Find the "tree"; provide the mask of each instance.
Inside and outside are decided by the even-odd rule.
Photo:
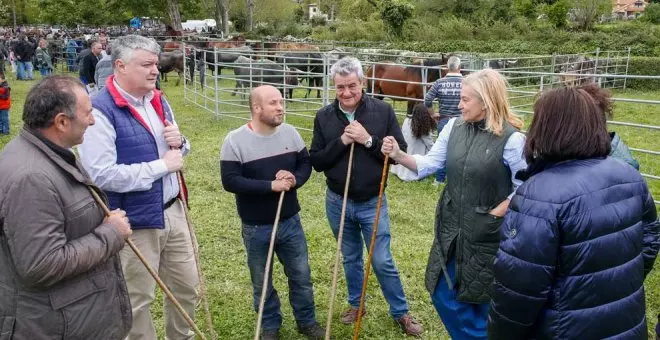
[[[492,5],[489,13],[491,18],[495,20],[499,20],[508,21],[512,19],[514,15],[513,14],[514,10],[513,9],[513,0],[496,0]]]
[[[255,4],[254,0],[247,0],[247,18],[246,27],[248,32],[252,31],[253,29],[253,15]]]
[[[305,11],[302,6],[298,6],[294,11],[294,16],[296,23],[303,23],[305,20]]]
[[[592,28],[595,22],[597,22],[601,15],[611,13],[612,7],[612,0],[575,0],[575,20],[579,29],[588,30]]]
[[[228,23],[229,21],[229,7],[228,0],[215,0],[216,10],[216,25],[221,25],[221,31],[226,37],[229,33]]]
[[[554,26],[558,28],[562,28],[566,26],[566,18],[569,9],[569,5],[567,1],[563,0],[560,0],[548,7],[548,14],[547,12],[548,19]]]
[[[179,31],[182,30],[181,19],[180,11],[179,8],[177,0],[167,0],[167,9],[169,17],[169,22],[172,28]]]
[[[536,5],[534,0],[514,0],[513,6],[518,14],[529,19],[536,19]]]
[[[39,4],[41,9],[41,19],[45,22],[53,24],[61,24],[69,26],[73,26],[79,22],[79,7],[76,3],[76,0],[41,0]]]
[[[656,3],[653,3],[648,5],[645,10],[643,15],[642,18],[643,21],[650,22],[656,24],[660,24],[660,2]]]
[[[381,4],[380,14],[383,21],[389,29],[395,36],[400,37],[405,21],[411,17],[414,8],[412,4],[401,0],[384,0]]]

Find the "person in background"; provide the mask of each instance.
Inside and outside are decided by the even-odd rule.
[[[78,51],[79,47],[75,39],[67,35],[67,41],[65,47],[67,64],[69,72],[74,72],[78,71],[76,60],[77,60]]]
[[[388,137],[383,141],[382,152],[389,155],[396,162],[417,173],[420,178],[433,173],[439,168],[447,167],[447,181],[436,207],[435,235],[426,271],[426,287],[431,295],[431,299],[446,329],[453,339],[486,339],[490,288],[493,281],[493,261],[499,245],[500,226],[510,201],[521,181],[514,178],[515,174],[527,167],[523,157],[524,135],[518,131],[522,126],[522,120],[513,113],[508,102],[506,81],[500,73],[491,69],[485,69],[465,77],[462,85],[459,107],[462,113],[461,118],[452,118],[443,129],[430,152],[425,155],[409,155],[401,151],[395,138]]]
[[[609,156],[629,164],[637,170],[639,170],[640,164],[634,157],[625,143],[621,138],[620,135],[615,132],[608,132],[611,140],[611,150]],[[602,89],[595,83],[591,83],[578,87],[596,98],[602,99],[599,103],[601,112],[605,115],[606,119],[612,119],[613,117],[611,96],[611,92],[608,90]]]
[[[90,85],[95,84],[95,79],[96,66],[100,58],[101,54],[101,44],[98,42],[93,42],[90,47],[92,52],[83,57],[81,64],[80,73],[80,78],[84,85]]]
[[[651,270],[660,249],[660,228],[655,205],[644,178],[628,164],[610,157],[611,142],[606,125],[605,112],[609,111],[609,94],[603,90],[563,87],[542,93],[534,106],[534,113],[525,144],[525,157],[530,167],[518,174],[518,178],[525,181],[519,188],[510,205],[501,232],[501,241],[494,264],[495,279],[489,313],[488,332],[489,339],[602,339],[609,338],[648,339],[644,285],[644,279]]]
[[[6,63],[9,59],[9,50],[4,36],[0,36],[0,73],[5,74],[6,72]]]
[[[98,91],[101,91],[106,85],[107,80],[113,73],[112,61],[111,48],[109,45],[106,50],[107,54],[98,61],[94,75],[97,86]]]
[[[39,39],[39,46],[36,50],[35,55],[35,66],[40,72],[41,76],[47,76],[51,74],[54,68],[53,69],[52,61],[47,49],[48,42],[44,39]]]
[[[402,127],[402,132],[405,140],[408,146],[407,150],[408,154],[415,155],[413,154],[426,155],[430,150],[434,143],[433,132],[436,128],[436,123],[431,115],[432,113],[423,103],[419,103],[414,107],[411,115],[405,118]],[[389,170],[403,181],[409,181],[418,180],[417,174],[406,168],[401,165],[393,165]]]
[[[462,80],[462,75],[460,72],[461,60],[456,56],[451,56],[448,60],[447,65],[448,71],[444,78],[439,79],[434,83],[426,94],[424,100],[424,105],[431,110],[433,106],[433,101],[437,99],[439,105],[438,114],[438,125],[437,130],[439,134],[451,118],[455,118],[460,116],[461,112],[458,106],[460,99]],[[446,174],[445,168],[439,168],[435,175],[434,185],[444,182]]]
[[[10,130],[9,111],[11,107],[11,96],[10,98],[11,89],[9,86],[3,73],[0,73],[0,134],[5,135],[10,135]]]
[[[35,52],[35,48],[24,33],[20,33],[18,39],[18,41],[15,46],[14,50],[14,54],[16,59],[17,65],[17,80],[33,80],[33,69],[32,60],[34,56]]]

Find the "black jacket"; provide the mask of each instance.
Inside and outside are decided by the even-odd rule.
[[[354,152],[348,198],[357,201],[365,201],[378,195],[380,182],[383,168],[384,156],[381,152],[382,138],[389,136],[395,137],[401,149],[405,151],[407,146],[392,107],[383,101],[366,96],[363,92],[361,101],[355,113],[355,120],[362,124],[367,131],[372,135],[373,143],[372,147],[368,149],[363,145],[356,143]],[[343,195],[347,172],[350,149],[350,145],[344,145],[341,140],[341,136],[349,122],[338,106],[338,101],[319,109],[315,118],[312,144],[310,150],[310,162],[316,171],[323,171],[326,177],[326,182],[330,190],[339,195]]]
[[[82,61],[82,65],[79,72],[80,77],[85,80],[87,84],[95,83],[95,74],[96,66],[100,58],[92,53],[90,53],[84,57]]]
[[[14,52],[18,60],[22,62],[31,62],[34,56],[36,47],[28,41],[19,41],[14,48]]]

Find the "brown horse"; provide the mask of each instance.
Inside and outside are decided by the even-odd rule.
[[[181,51],[182,43],[183,42],[173,41],[166,41],[162,46],[163,52]],[[190,55],[192,51],[192,45],[188,44],[186,46],[186,55]]]
[[[166,28],[166,36],[171,37],[172,37],[175,41],[177,37],[183,37],[183,32],[179,30],[175,30],[171,25],[167,25]]]
[[[206,47],[209,48],[232,48],[241,47],[245,45],[246,44],[246,40],[245,39],[242,35],[238,35],[226,41],[212,41],[208,42]]]
[[[258,51],[307,51],[318,52],[320,51],[319,47],[314,45],[302,43],[290,42],[254,42],[251,47]]]
[[[382,100],[384,95],[399,97],[400,98],[390,98],[394,101],[404,101],[404,98],[419,99],[424,99],[424,92],[422,84],[417,84],[422,82],[422,68],[413,66],[406,67],[395,65],[372,64],[367,70],[365,74],[366,78],[378,78],[376,79],[367,79],[367,93],[381,94],[374,97]],[[428,67],[427,70],[426,83],[432,83],[446,74],[446,70],[440,70],[441,65],[446,65],[449,56],[443,54],[441,59],[429,59],[416,61],[415,65],[424,66]],[[412,115],[412,110],[418,101],[413,100],[408,100],[407,113]],[[387,80],[395,80],[398,82],[389,81]]]

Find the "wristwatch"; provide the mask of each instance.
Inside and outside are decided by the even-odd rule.
[[[368,140],[364,144],[366,148],[371,148],[373,144],[373,140],[371,136],[370,136]]]

